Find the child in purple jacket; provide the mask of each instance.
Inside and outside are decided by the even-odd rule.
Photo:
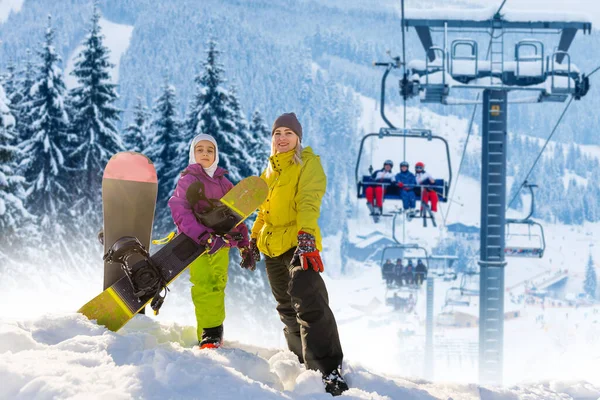
[[[192,207],[187,199],[186,192],[192,183],[199,181],[203,184],[205,197],[217,201],[232,188],[233,184],[225,177],[226,171],[218,165],[219,157],[217,144],[213,136],[202,134],[195,137],[190,145],[189,166],[182,172],[174,193],[168,203],[179,232],[185,234],[202,246],[208,247],[209,251],[195,260],[190,266],[190,280],[193,285],[191,291],[196,313],[198,338],[200,348],[219,348],[223,340],[223,322],[225,318],[225,306],[224,302],[230,247],[237,247],[245,253],[249,245],[248,230],[244,222],[233,230],[242,233],[243,240],[237,242],[229,235],[219,236],[209,227],[202,225],[197,219],[193,211],[200,214],[207,211],[211,207],[207,201],[201,200]],[[256,264],[250,258],[250,262],[243,263],[243,267],[253,270]]]

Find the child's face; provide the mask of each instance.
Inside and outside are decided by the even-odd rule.
[[[198,142],[195,146],[194,151],[196,163],[200,164],[203,168],[208,168],[214,163],[216,155],[215,154],[215,146],[211,142],[204,140]]]

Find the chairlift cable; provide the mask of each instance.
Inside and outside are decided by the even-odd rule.
[[[508,0],[503,0],[502,4],[500,6],[496,12],[496,15],[498,15],[504,6],[507,1]]]
[[[514,196],[506,207],[507,212],[510,206],[515,200],[519,195],[521,190],[525,185],[537,163],[543,154],[543,153],[549,142],[555,133],[558,127],[562,121],[574,98],[575,97],[571,97],[554,127],[552,131],[548,137],[545,143],[523,181],[516,192]]]
[[[594,69],[591,73],[587,75],[588,79],[590,77],[599,70],[600,70],[600,66],[598,66],[598,67]]]

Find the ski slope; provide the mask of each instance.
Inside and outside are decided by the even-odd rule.
[[[305,370],[290,352],[229,342],[219,350],[200,350],[192,348],[195,328],[173,324],[161,324],[146,316],[138,316],[120,333],[109,332],[77,314],[47,315],[18,323],[0,322],[0,374],[3,383],[0,387],[0,399],[108,398],[115,399],[141,398],[148,399],[326,399],[332,397],[323,390],[318,372]],[[496,399],[519,398],[535,399],[594,398],[600,395],[600,389],[584,382],[547,382],[501,389],[485,389],[472,385],[450,384],[434,384],[421,380],[413,380],[375,374],[350,360],[345,367],[346,376],[351,388],[342,398],[423,400],[430,399]]]

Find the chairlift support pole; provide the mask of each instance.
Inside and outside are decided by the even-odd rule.
[[[479,340],[479,384],[501,385],[503,372],[504,279],[505,272],[506,188],[508,91],[540,92],[536,102],[549,101],[565,101],[570,95],[577,100],[586,95],[589,89],[589,79],[584,75],[570,70],[570,59],[567,52],[578,30],[591,34],[591,23],[572,21],[523,21],[505,20],[499,11],[487,20],[463,18],[438,19],[410,18],[403,19],[403,27],[414,27],[425,52],[425,67],[414,67],[414,71],[420,78],[413,83],[417,88],[413,91],[401,87],[401,93],[421,92],[421,102],[437,102],[448,105],[449,92],[455,89],[483,90],[482,133],[482,177],[480,243],[480,307]],[[519,76],[511,79],[511,71],[506,69],[505,34],[519,32],[523,30],[536,31],[558,30],[560,34],[558,49],[552,60],[562,64],[566,59],[567,67],[556,69],[554,63],[549,70],[544,71],[542,58],[540,63],[543,74],[538,78],[551,81],[553,86],[535,84],[529,79],[520,80]],[[443,32],[445,45],[449,30],[487,33],[492,35],[490,66],[488,71],[482,71],[481,77],[471,83],[472,77],[455,73],[453,67],[449,68],[453,82],[447,79],[446,64],[447,52],[434,45],[432,32]],[[568,71],[566,88],[554,87],[554,75]],[[441,64],[434,61],[441,55]],[[429,79],[437,73],[437,80]],[[577,83],[572,87],[570,79]],[[477,60],[474,71],[478,72]],[[449,63],[453,65],[454,60],[450,58]]]
[[[486,89],[483,93],[482,158],[480,258],[479,264],[481,271],[480,279],[479,340],[479,370],[480,382],[486,384],[501,382],[498,375],[503,373],[503,341],[505,258],[504,252],[505,240],[506,173],[507,161],[507,91]]]

